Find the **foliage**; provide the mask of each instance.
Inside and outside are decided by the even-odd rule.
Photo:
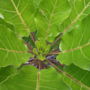
[[[0,0],[0,90],[21,90],[19,89],[26,90],[79,90],[90,90],[90,29],[90,0]],[[47,56],[53,56],[51,55],[55,55],[56,58],[52,58]],[[34,62],[32,61],[34,65],[31,64],[31,59],[34,58]],[[41,64],[41,68],[34,66],[36,65],[40,66],[39,64]],[[55,60],[57,59],[58,61]]]

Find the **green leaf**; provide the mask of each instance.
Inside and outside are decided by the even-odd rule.
[[[79,26],[79,22],[90,14],[90,0],[69,0],[69,1],[71,8],[71,12],[69,16],[60,26],[60,31],[66,32],[73,29],[73,28],[77,28]]]
[[[15,31],[15,29],[13,25],[5,21],[4,19],[0,18],[0,24],[4,25],[14,31]]]
[[[21,90],[19,89],[26,90],[77,90],[90,90],[90,59],[90,28],[90,0],[0,0],[0,90]],[[53,63],[51,62],[49,66],[54,67],[54,68],[39,70],[31,66],[27,66],[26,64],[30,65],[28,64],[30,63],[26,61],[33,59],[32,58],[30,59],[31,54],[27,54],[27,49],[24,43],[32,45],[33,48],[27,45],[32,54],[34,51],[35,60],[40,59],[44,60],[49,51],[49,49],[55,49],[55,50],[60,48],[60,53],[57,58],[65,68],[57,66]],[[61,43],[59,36],[61,32],[62,34],[62,38]],[[21,68],[15,69],[13,66],[17,67],[21,67],[20,66],[26,66]],[[30,33],[31,32],[33,33],[32,37],[27,37],[32,35],[30,35]],[[55,41],[59,38],[58,42],[55,43]],[[53,46],[48,46],[52,44],[52,43],[54,41]],[[23,37],[24,41],[19,37]],[[58,55],[58,52],[53,53]],[[38,32],[34,33],[33,32],[37,31]],[[66,66],[66,65],[70,65],[72,66]],[[71,65],[73,62],[74,65]],[[60,42],[60,46],[59,48],[59,44]],[[12,65],[12,66],[8,66],[8,65]],[[20,64],[25,63],[22,65]],[[55,68],[56,70],[53,69]]]
[[[64,80],[67,83],[67,85],[71,86],[71,87],[73,90],[89,90],[90,89],[90,71],[87,71],[80,68],[72,64],[73,65],[67,66],[64,69],[65,72],[69,73],[70,75],[72,75],[74,78],[72,78],[72,80],[70,80],[70,79],[64,76]],[[75,82],[75,79],[77,79],[77,81]],[[76,78],[74,79],[74,78]],[[77,83],[76,83],[77,82]]]
[[[71,10],[69,5],[68,0],[42,0],[39,5],[38,8],[38,12],[37,10],[35,20],[38,31],[38,36],[41,37],[42,37],[42,36],[51,41],[56,36],[58,32],[60,32],[58,27],[67,17],[68,19],[69,13],[70,15],[70,10]]]
[[[17,33],[22,36],[24,35],[28,35],[30,31],[34,30],[35,26],[34,21],[34,14],[35,10],[33,4],[33,0],[24,0],[26,1],[22,0],[4,0],[6,1],[1,0],[0,3],[0,13],[4,16],[5,20],[11,23],[15,26],[16,30]]]
[[[21,39],[18,38],[14,32],[5,26],[0,25],[0,68],[1,66],[14,65],[19,66],[20,64],[25,62],[28,61],[30,55],[27,53],[27,49]]]
[[[78,66],[84,69],[89,70],[90,70],[90,52],[89,54],[90,50],[90,29],[89,31],[90,27],[90,15],[89,15],[81,22],[80,26],[76,29],[75,27],[73,30],[74,31],[69,32],[63,36],[61,45],[62,51],[62,53],[58,56],[58,60],[59,58],[61,62],[65,64],[69,64],[73,63]]]
[[[5,20],[10,22],[11,23],[15,26],[16,30],[17,33],[22,36],[23,35],[28,35],[31,30],[31,32],[37,29],[38,31],[38,37],[46,36],[47,35],[51,35],[47,37],[49,38],[48,40],[52,41],[59,31],[58,26],[69,16],[70,12],[71,11],[70,6],[68,2],[68,0],[40,0],[37,3],[37,0],[25,0],[27,1],[22,0],[18,1],[20,0],[8,0],[10,1],[6,0],[6,1],[1,0],[0,3],[0,13],[4,16]],[[44,33],[46,34],[43,34]]]
[[[10,78],[13,74],[15,74],[16,71],[14,67],[10,66],[6,66],[8,67],[1,67],[0,70],[0,85]]]
[[[4,88],[6,88],[10,90],[18,90],[22,89],[23,90],[47,90],[45,89],[50,90],[56,89],[54,90],[61,90],[59,89],[64,90],[70,90],[70,89],[62,80],[62,76],[56,71],[52,68],[41,71],[39,71],[35,68],[31,66],[25,66],[27,67],[21,68],[23,69],[19,71],[16,76],[14,76],[10,78],[0,86],[4,87],[3,88],[3,89],[0,88],[0,90],[5,90]]]

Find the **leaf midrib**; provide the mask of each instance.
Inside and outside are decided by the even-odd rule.
[[[14,7],[17,14],[20,20],[24,26],[26,32],[29,32],[29,29],[27,25],[20,12],[16,6],[14,1],[12,0],[11,1],[11,2],[13,6]]]
[[[71,23],[72,24],[70,24],[64,29],[63,33],[66,33],[75,23],[76,25],[76,23],[86,10],[90,5],[90,2],[88,2],[88,3],[82,10]]]
[[[78,80],[68,73],[60,69],[54,64],[50,61],[48,61],[53,67],[65,76],[73,81],[77,84],[84,87],[88,90],[90,90],[90,87],[86,86],[85,84]]]
[[[57,0],[55,2],[55,4],[51,13],[50,18],[48,22],[48,26],[46,31],[48,31],[50,30],[51,24],[51,20],[53,17],[55,10],[57,4]],[[47,33],[48,36],[48,32]]]
[[[40,90],[40,71],[38,71],[37,74],[37,79],[36,86],[36,90]]]
[[[0,48],[0,52],[1,50],[4,51],[14,53],[29,53],[26,51],[21,51],[15,50],[11,50],[4,48]]]

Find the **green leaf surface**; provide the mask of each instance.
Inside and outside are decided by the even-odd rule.
[[[77,28],[79,26],[79,22],[84,18],[88,16],[89,13],[90,15],[90,0],[69,0],[69,1],[71,8],[71,12],[69,16],[60,26],[60,31],[64,32],[64,33],[73,29],[73,28]]]
[[[72,75],[74,78],[72,78],[72,80],[69,79],[70,78],[64,77],[64,80],[67,83],[67,85],[69,85],[73,90],[90,90],[89,86],[90,87],[90,71],[86,71],[86,70],[84,70],[74,65],[73,64],[69,66],[67,66],[64,69],[65,72],[69,73],[70,75]],[[77,79],[77,81],[75,82],[75,79]],[[74,79],[74,78],[76,78]],[[78,82],[76,83],[76,82]]]
[[[57,71],[52,68],[51,68],[47,70],[39,71],[35,68],[31,66],[27,66],[23,68],[19,71],[17,72],[19,73],[15,74],[17,75],[10,78],[0,86],[3,88],[0,88],[0,90],[6,90],[6,88],[9,90],[21,90],[19,89],[26,90],[47,90],[45,89],[50,90],[61,90],[59,89],[64,90],[70,90],[70,88],[62,81],[62,77]]]
[[[11,66],[6,66],[8,67],[4,67],[0,68],[0,85],[10,78],[11,76],[15,74],[16,70],[15,68]]]
[[[90,15],[88,15],[80,24],[80,25],[76,30],[74,27],[73,31],[69,32],[63,36],[61,45],[62,51],[62,53],[58,56],[58,60],[59,58],[61,62],[65,64],[69,64],[73,63],[78,66],[84,69],[89,70],[90,70],[90,33],[89,35],[90,31]]]
[[[48,34],[49,35],[50,33],[50,36],[55,37],[59,31],[58,27],[69,15],[71,10],[70,7],[70,3],[69,5],[68,0],[46,0],[48,1],[44,0],[39,0],[37,3],[37,0],[24,0],[26,1],[22,0],[7,0],[5,1],[1,0],[0,3],[0,13],[4,16],[5,20],[10,22],[10,23],[14,24],[15,28],[16,28],[16,32],[21,35],[28,35],[30,31],[34,31],[36,28],[38,31],[38,35],[39,37],[44,36]],[[50,38],[51,41],[52,38]],[[45,33],[47,34],[42,34]]]
[[[4,16],[5,20],[11,23],[15,26],[16,30],[17,33],[22,36],[23,35],[28,35],[31,29],[33,30],[35,26],[34,21],[34,14],[35,10],[33,4],[33,0],[24,0],[26,1],[22,0],[4,0],[6,1],[2,0],[0,2],[0,13]]]
[[[68,0],[42,0],[38,7],[38,10],[36,14],[35,20],[38,31],[39,32],[41,32],[37,35],[40,36],[42,36],[49,40],[53,40],[53,36],[54,38],[56,36],[59,31],[60,33],[58,26],[67,18],[68,18],[69,15],[71,10],[70,7],[69,2],[68,4]],[[46,37],[45,37],[46,35],[50,35]]]
[[[1,25],[5,25],[6,27],[11,29],[11,30],[15,31],[15,29],[13,25],[5,21],[4,19],[0,18],[0,23]]]
[[[0,90],[52,90],[90,90],[90,0],[0,0]],[[31,54],[26,52],[30,50],[32,54],[33,52],[34,53],[35,59],[45,60],[46,56],[48,53],[50,49],[59,49],[59,47],[61,52],[54,52],[54,54],[59,54],[56,59],[60,61],[61,65],[64,64],[65,68],[61,66],[55,66],[53,62],[49,63],[55,68],[50,68],[42,70],[38,70],[32,66],[24,66],[25,65],[29,63],[30,62],[26,62],[31,59],[30,58]],[[17,70],[12,66],[19,67],[20,65],[25,67],[23,67]],[[28,46],[29,50],[27,50],[27,48],[24,43],[31,45],[32,46]],[[32,37],[27,37],[30,36],[30,31],[32,33]],[[60,33],[63,35],[59,38]],[[54,42],[52,46],[49,46],[53,43],[51,42]],[[38,64],[40,63],[35,62]],[[35,38],[34,36],[35,33]],[[21,39],[22,36],[22,41]],[[69,65],[71,66],[66,66]]]
[[[24,61],[28,61],[30,55],[27,53],[27,49],[21,39],[18,38],[14,32],[5,26],[0,25],[0,68],[1,66],[14,65],[19,66],[20,64],[26,62]]]

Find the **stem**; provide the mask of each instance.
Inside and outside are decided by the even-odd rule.
[[[62,51],[60,51],[56,50],[58,51],[53,51],[48,54],[49,55],[56,55],[60,53]]]
[[[56,38],[56,40],[50,45],[52,46],[56,44],[60,39],[61,41],[61,38],[63,34],[64,33],[59,33],[59,34]]]

